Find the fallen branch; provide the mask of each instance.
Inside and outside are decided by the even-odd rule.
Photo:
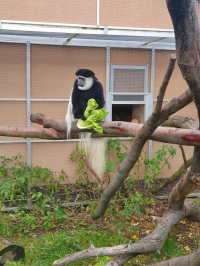
[[[168,266],[172,265],[175,266],[199,266],[200,264],[200,248],[198,248],[194,253],[189,255],[176,258],[171,259],[169,260],[158,262],[154,264],[148,265],[149,266]]]
[[[127,244],[110,247],[96,248],[93,246],[86,250],[81,251],[70,255],[68,255],[61,259],[54,262],[52,266],[60,266],[67,265],[71,263],[75,263],[75,262],[90,258],[106,256],[121,255],[126,256],[126,260],[128,257],[129,259],[140,254],[146,254],[160,251],[163,245],[172,226],[176,224],[180,220],[186,217],[193,217],[194,214],[193,209],[195,204],[195,209],[198,209],[199,217],[200,219],[200,208],[196,204],[189,200],[186,200],[186,204],[184,206],[186,211],[168,211],[165,216],[161,217],[153,217],[153,220],[156,222],[157,226],[148,236],[142,239],[135,243],[131,244]],[[118,265],[116,266],[124,265],[125,262],[120,261],[119,258],[117,264],[112,264],[113,259],[106,263],[107,266]]]

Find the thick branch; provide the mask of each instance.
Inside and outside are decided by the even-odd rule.
[[[36,123],[42,125],[43,125],[44,128],[53,128],[59,131],[61,131],[66,132],[67,128],[66,127],[66,122],[56,119],[52,117],[49,117],[43,114],[37,113],[33,113],[32,115],[31,113],[30,119],[32,123]]]
[[[59,139],[65,139],[66,133],[64,132],[60,132],[52,128],[43,128],[25,127],[14,127],[4,126],[0,126],[0,136],[13,137],[32,138],[50,139],[54,140]]]
[[[200,264],[200,248],[198,248],[194,253],[189,255],[176,258],[175,258],[168,260],[164,261],[149,265],[150,266],[181,266],[199,266]]]
[[[169,119],[162,123],[161,126],[170,127],[182,128],[187,129],[196,129],[197,131],[198,127],[198,126],[191,117],[186,117],[176,116],[172,116],[174,117],[169,117]]]
[[[178,62],[181,71],[183,76],[188,84],[191,91],[193,95],[194,100],[198,113],[200,119],[200,77],[199,46],[199,24],[195,6],[195,1],[191,0],[167,0],[167,5],[174,27],[176,42],[176,47]],[[174,209],[181,209],[184,202],[185,197],[200,185],[200,148],[195,146],[193,157],[193,159],[189,173],[182,178],[179,182],[173,189],[169,199],[169,208]]]

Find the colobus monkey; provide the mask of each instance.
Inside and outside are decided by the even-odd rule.
[[[71,129],[71,123],[74,121],[78,121],[78,119],[86,120],[84,114],[85,108],[86,110],[88,100],[92,98],[95,99],[98,105],[98,109],[103,108],[105,103],[102,84],[98,80],[95,76],[94,72],[90,70],[84,69],[79,69],[75,74],[77,77],[73,86],[70,99],[66,116],[67,132],[67,137],[69,137]],[[105,166],[105,139],[103,138],[95,139],[91,139],[91,133],[85,132],[87,133],[79,133],[79,138],[84,140],[80,142],[81,146],[81,149],[85,149],[88,156],[89,161],[92,167],[103,181],[104,176]]]

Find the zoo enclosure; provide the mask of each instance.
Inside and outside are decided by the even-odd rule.
[[[92,69],[103,85],[106,102],[106,108],[109,112],[107,120],[119,120],[130,121],[136,118],[142,124],[152,112],[158,91],[167,66],[170,54],[175,52],[175,42],[172,24],[164,1],[141,1],[117,0],[107,1],[103,0],[81,1],[67,1],[61,0],[39,1],[1,0],[0,5],[0,59],[0,106],[1,110],[0,123],[6,126],[40,126],[30,123],[30,114],[34,112],[41,113],[64,120],[66,111],[75,77],[74,73],[80,68]],[[62,169],[69,175],[69,182],[74,182],[78,177],[75,173],[78,164],[72,164],[70,160],[70,153],[75,147],[77,140],[54,141],[1,137],[0,139],[1,155],[12,156],[20,152],[27,163],[49,168],[58,173]],[[164,101],[168,101],[183,91],[187,86],[177,66],[167,90]],[[195,107],[192,103],[177,114],[197,118]],[[182,159],[179,152],[175,162],[171,162],[172,166],[171,171],[165,171],[162,177],[168,176],[182,165]],[[162,144],[149,141],[149,156],[151,156]],[[189,158],[192,153],[192,147],[186,147],[186,153]],[[197,10],[199,15],[199,4],[197,0]]]

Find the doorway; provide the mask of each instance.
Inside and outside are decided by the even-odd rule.
[[[129,122],[140,123],[144,123],[144,105],[142,104],[113,104],[112,107],[112,121],[120,121]]]

